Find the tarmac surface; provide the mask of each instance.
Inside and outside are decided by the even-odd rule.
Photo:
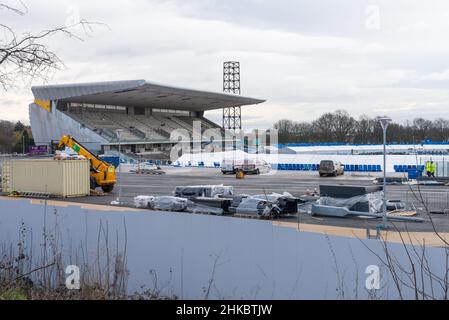
[[[118,182],[112,193],[107,195],[65,199],[65,201],[84,203],[109,205],[121,193],[120,198],[123,206],[134,207],[133,198],[138,195],[173,195],[173,190],[177,186],[220,184],[234,186],[234,194],[247,194],[251,195],[275,192],[279,193],[288,192],[295,196],[302,196],[308,192],[319,191],[319,184],[364,185],[373,185],[372,179],[382,176],[378,174],[360,174],[354,175],[347,172],[344,176],[334,177],[324,177],[320,178],[316,172],[284,171],[277,171],[273,174],[247,175],[243,180],[237,180],[234,175],[223,175],[219,169],[209,168],[182,168],[164,167],[165,175],[147,175],[132,173],[122,173],[118,175]],[[387,190],[387,198],[401,200],[414,205],[421,212],[419,216],[425,218],[427,222],[421,223],[412,222],[402,223],[395,222],[391,227],[416,232],[432,232],[434,227],[440,232],[449,232],[449,214],[426,213],[430,211],[441,211],[448,208],[449,200],[449,187],[436,185],[419,186],[415,185],[388,185]],[[353,217],[349,218],[313,217],[307,214],[302,214],[280,218],[280,222],[303,223],[321,225],[369,229],[374,229],[382,222],[378,219]],[[425,210],[426,206],[430,210]]]

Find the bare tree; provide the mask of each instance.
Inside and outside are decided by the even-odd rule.
[[[93,24],[97,24],[85,20],[81,20],[73,24],[49,29],[37,32],[27,32],[19,34],[11,27],[0,22],[0,85],[5,91],[13,84],[17,77],[21,77],[29,79],[37,78],[46,79],[49,71],[59,70],[64,67],[64,63],[58,56],[45,42],[45,40],[56,35],[61,34],[69,38],[73,38],[79,40],[83,39],[75,32],[79,27],[85,35],[91,30]],[[0,2],[0,16],[8,14],[19,15],[24,15],[28,13],[28,9],[22,2],[16,7],[10,6]]]
[[[320,141],[324,142],[335,141],[332,128],[333,126],[334,120],[335,122],[334,115],[331,113],[325,113],[316,120],[313,122],[313,126],[317,129],[315,129],[320,140]]]
[[[345,142],[349,142],[354,132],[356,122],[354,118],[350,116],[348,112],[344,110],[337,110],[333,115],[334,121],[332,127],[334,135],[337,141]]]
[[[361,115],[355,125],[355,129],[354,142],[357,143],[362,143],[373,142],[369,140],[371,139],[374,128],[374,124],[372,119],[371,119],[366,115]]]
[[[420,140],[424,140],[428,138],[428,134],[430,130],[432,127],[432,122],[428,120],[421,118],[417,118],[413,120],[413,128],[415,132],[415,136]]]
[[[288,119],[280,120],[273,125],[279,131],[279,143],[300,143],[329,142],[346,143],[351,142],[360,144],[369,143],[382,143],[382,129],[379,123],[365,115],[360,116],[357,121],[344,110],[336,110],[338,111],[325,113],[312,122],[298,122]],[[420,144],[429,139],[435,142],[449,142],[449,120],[442,118],[435,119],[433,121],[421,118],[417,118],[412,121],[407,120],[402,123],[394,122],[390,124],[387,134],[387,141],[390,143],[407,143]]]

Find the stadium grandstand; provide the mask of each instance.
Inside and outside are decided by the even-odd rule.
[[[168,159],[171,149],[176,143],[172,135],[173,131],[192,137],[194,124],[200,123],[202,132],[208,129],[217,129],[223,132],[223,127],[205,118],[204,112],[212,110],[258,104],[264,102],[263,100],[228,94],[194,90],[163,85],[140,80],[37,86],[31,87],[35,100],[29,106],[29,115],[33,134],[37,145],[48,145],[60,139],[62,135],[69,134],[93,151],[106,152],[117,150],[120,139],[122,153],[134,154],[146,159]]]

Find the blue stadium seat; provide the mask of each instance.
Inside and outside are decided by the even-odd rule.
[[[363,165],[363,170],[364,172],[368,172],[368,165]]]
[[[367,170],[368,172],[372,172],[373,170],[373,166],[371,165],[367,165]]]
[[[355,165],[352,165],[351,163],[350,167],[350,171],[353,172],[355,171]]]
[[[376,172],[382,172],[382,170],[381,165],[376,165]]]

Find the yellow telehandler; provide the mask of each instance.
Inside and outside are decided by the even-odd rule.
[[[68,135],[63,135],[57,146],[57,149],[60,150],[67,146],[74,150],[78,154],[83,156],[90,161],[90,185],[91,189],[95,189],[100,186],[104,192],[111,192],[113,189],[116,182],[116,175],[114,166],[100,159],[89,151],[73,138]]]

